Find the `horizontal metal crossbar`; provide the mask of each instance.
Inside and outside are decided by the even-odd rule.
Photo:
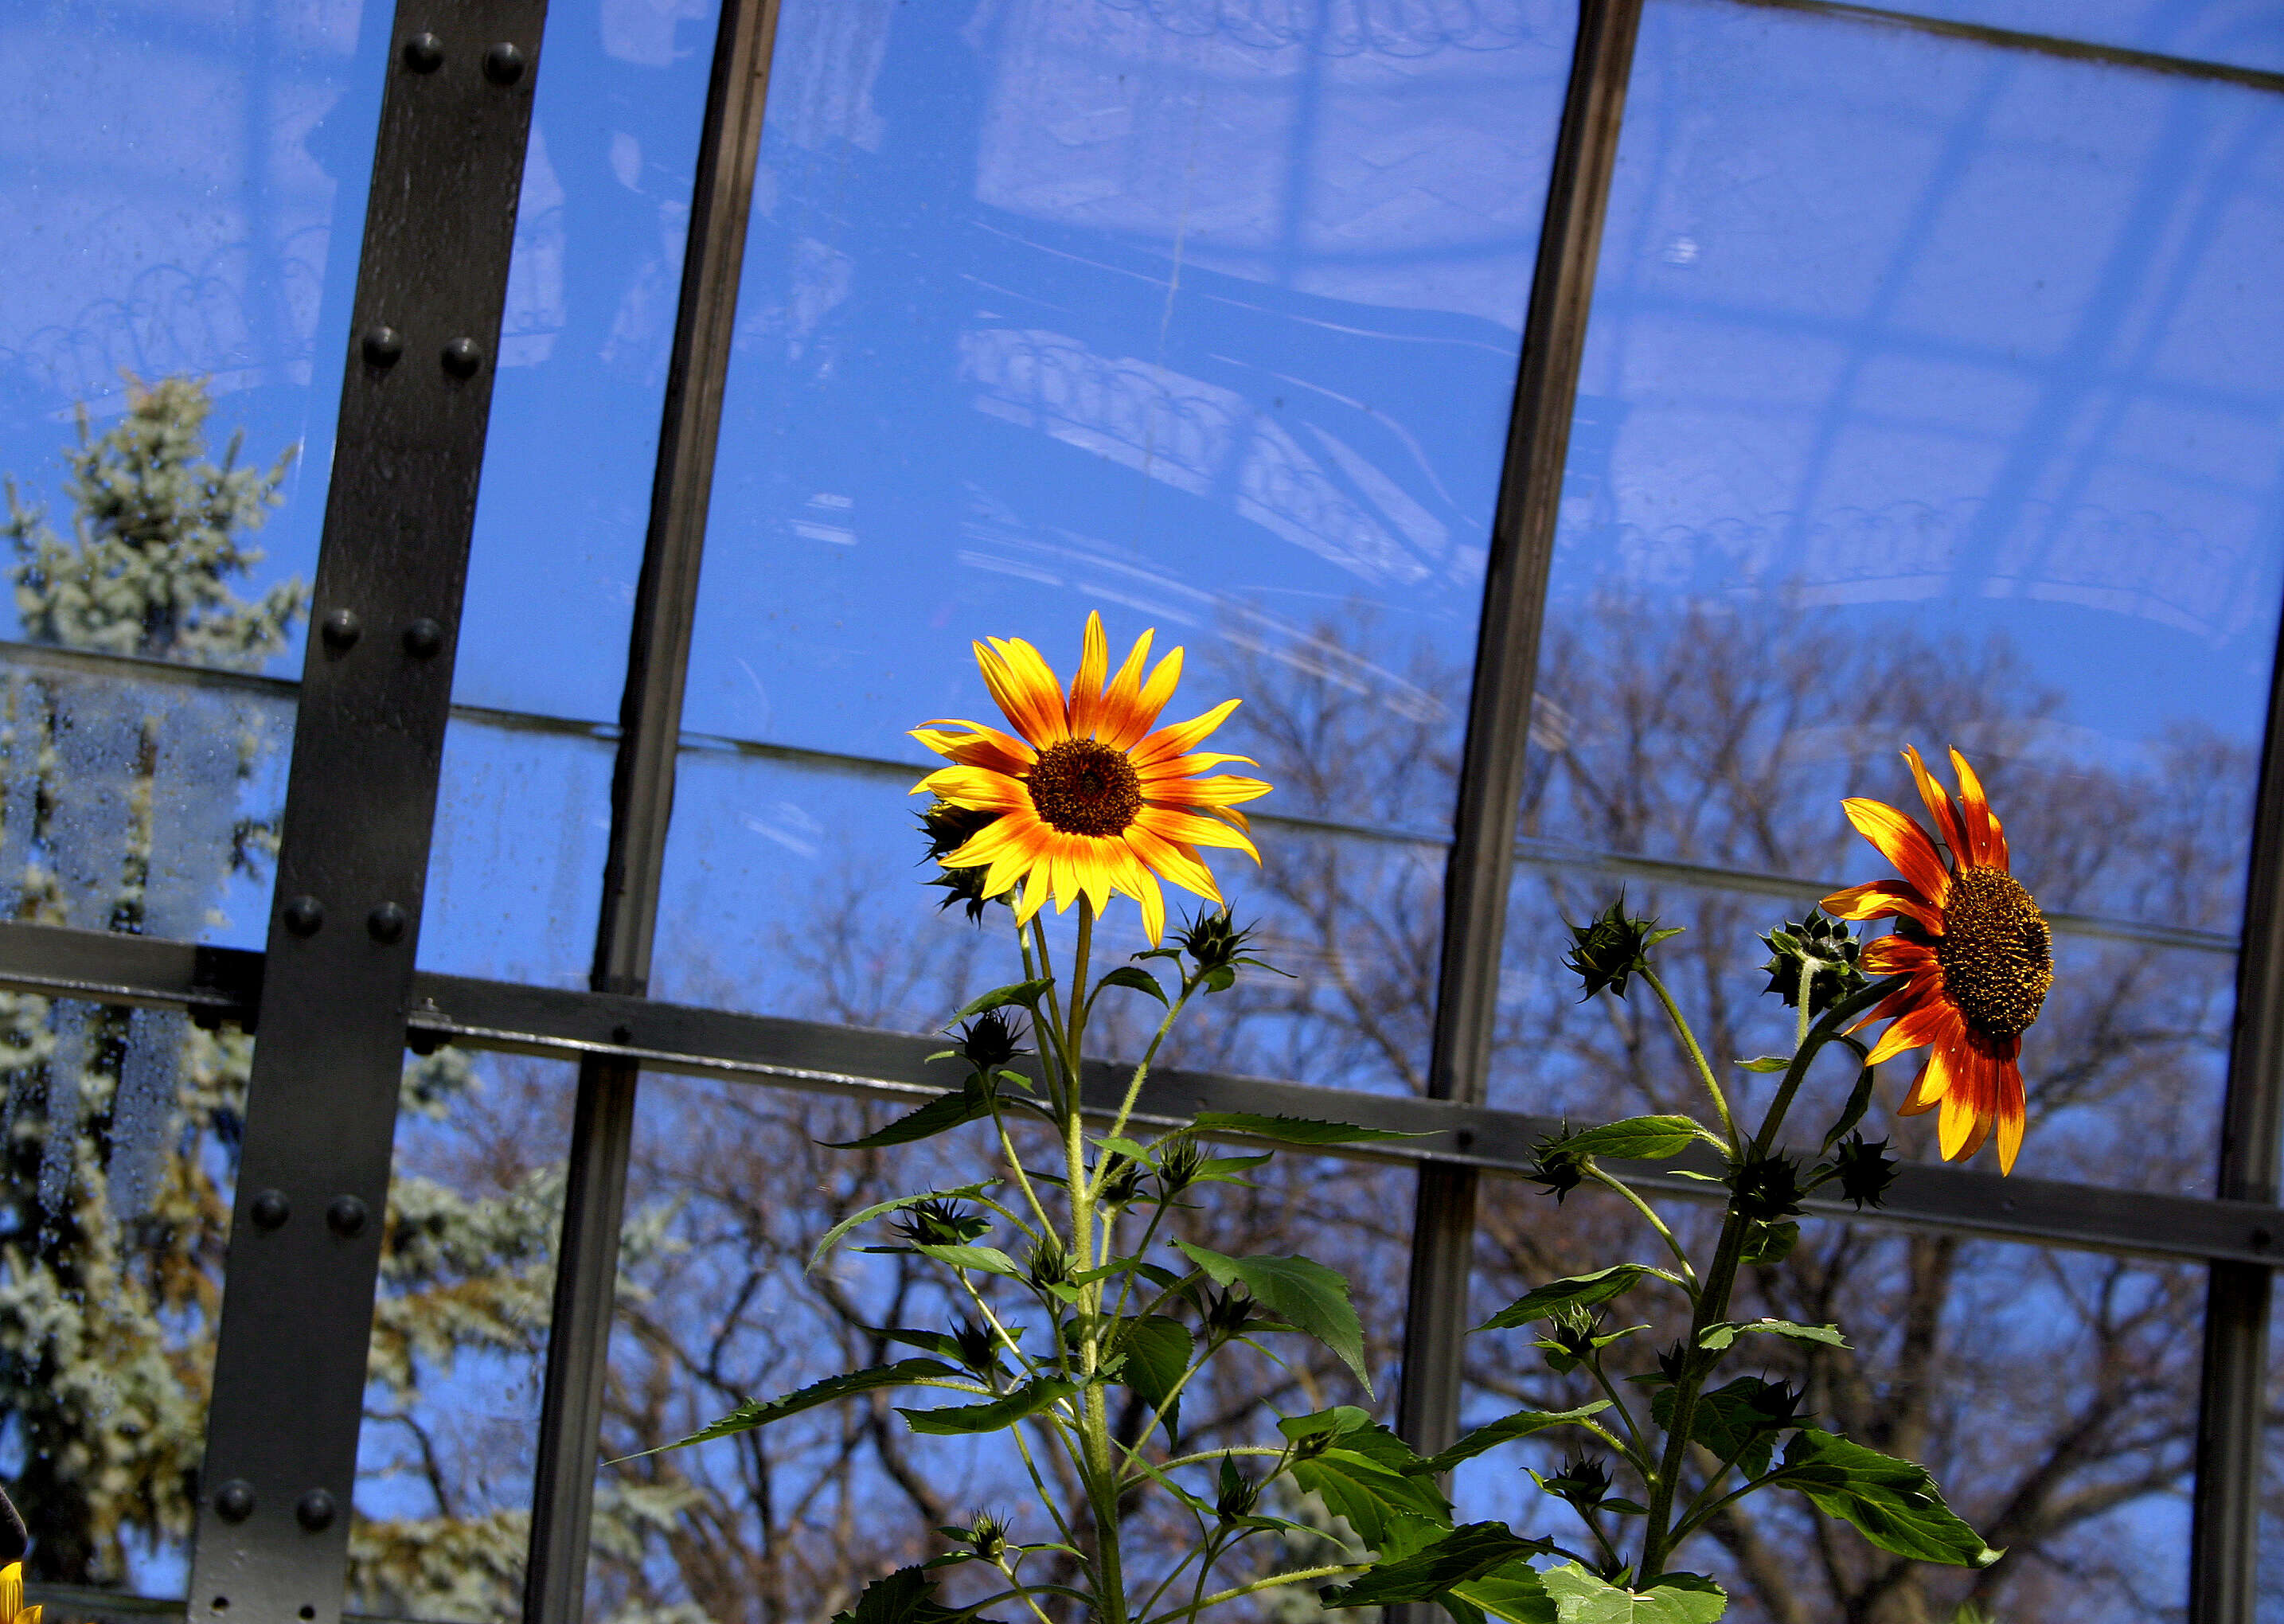
[[[918,1101],[944,1089],[943,1068],[927,1066],[939,1039],[665,1003],[645,998],[419,972],[406,1016],[407,1041],[574,1061],[591,1054],[623,1058],[650,1070],[887,1100]],[[1906,1163],[1881,1209],[1859,1215],[1862,1222],[1943,1229],[2012,1241],[2165,1259],[2275,1264],[2284,1230],[2284,1206],[2105,1188],[1941,1165]],[[1556,1127],[1552,1118],[1482,1106],[1225,1074],[1162,1070],[1144,1089],[1138,1115],[1153,1125],[1174,1125],[1205,1109],[1337,1120],[1417,1136],[1329,1152],[1366,1161],[1456,1161],[1508,1176],[1529,1170],[1534,1143]],[[258,1024],[262,955],[250,951],[0,921],[0,989],[187,1011],[198,1020]],[[1641,1167],[1639,1183],[1691,1199],[1709,1199],[1715,1190],[1681,1174],[1706,1169],[1686,1159],[1669,1167]],[[1089,1102],[1107,1113],[1122,1096],[1126,1073],[1108,1062],[1091,1062],[1086,1081]],[[1821,1216],[1859,1219],[1845,1202],[1811,1199],[1810,1210]]]

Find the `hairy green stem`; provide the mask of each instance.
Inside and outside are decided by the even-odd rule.
[[[1785,1074],[1754,1143],[1755,1154],[1766,1156],[1773,1145],[1776,1136],[1815,1055],[1827,1043],[1840,1036],[1854,1018],[1905,983],[1899,975],[1874,981],[1827,1011],[1803,1037]]]
[[[1695,1071],[1708,1090],[1733,1151],[1742,1147],[1742,1141],[1737,1128],[1727,1099],[1694,1035],[1662,980],[1646,965],[1639,973],[1662,1003]]]

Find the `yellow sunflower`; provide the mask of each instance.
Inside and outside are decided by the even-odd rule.
[[[1235,776],[1201,777],[1210,768],[1250,758],[1194,750],[1240,704],[1232,699],[1184,723],[1155,726],[1182,674],[1183,650],[1176,648],[1144,676],[1154,634],[1146,630],[1115,675],[1109,675],[1107,641],[1099,616],[1089,614],[1078,671],[1068,692],[1034,646],[1018,638],[974,645],[986,685],[1015,732],[962,720],[934,721],[911,735],[955,764],[923,778],[912,792],[931,792],[954,806],[993,815],[992,822],[939,861],[948,868],[986,868],[982,894],[991,898],[1020,885],[1017,923],[1029,923],[1052,894],[1059,912],[1083,895],[1100,915],[1114,892],[1136,898],[1154,946],[1163,938],[1162,878],[1216,902],[1221,894],[1197,847],[1233,847],[1259,859],[1235,805],[1270,792],[1269,783]]]
[[[22,1564],[17,1561],[0,1568],[0,1624],[40,1624],[43,1609],[38,1604],[28,1607],[23,1605]]]
[[[1844,920],[1898,917],[1897,932],[1864,948],[1861,967],[1868,976],[1907,975],[1907,984],[1882,1001],[1861,1024],[1894,1018],[1868,1058],[1872,1065],[1923,1044],[1930,1052],[1900,1111],[1908,1116],[1942,1106],[1938,1139],[1946,1159],[1971,1159],[1996,1126],[2002,1174],[2014,1164],[2025,1125],[2024,1086],[2018,1063],[2021,1034],[2036,1021],[2053,980],[2050,926],[2029,892],[2011,875],[2007,840],[1975,775],[1958,750],[1949,753],[1959,785],[1958,805],[1931,776],[1914,747],[1904,751],[1949,857],[1916,818],[1883,803],[1855,798],[1842,803],[1851,823],[1897,870],[1899,878],[1848,888],[1823,900],[1824,911]]]

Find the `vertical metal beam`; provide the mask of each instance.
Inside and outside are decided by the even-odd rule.
[[[613,813],[591,984],[595,991],[640,995],[647,990],[702,552],[779,0],[723,0],[696,171],[645,550],[637,588],[613,784]],[[630,1060],[591,1057],[583,1062],[577,1092],[543,1399],[524,1612],[527,1624],[577,1624],[582,1608],[628,1160],[634,1124],[638,1068]]]
[[[189,1604],[191,1624],[334,1624],[340,1611],[370,1331],[403,1051],[405,1002],[413,971],[461,605],[546,0],[401,0],[395,19],[289,778],[266,959],[266,1007],[254,1061],[227,1268]]]
[[[2272,1271],[2256,1263],[2217,1262],[2210,1269],[2199,1422],[2190,1571],[2190,1624],[2255,1624],[2260,1497],[2264,1459],[2265,1387]],[[2284,1136],[2284,637],[2280,636],[2256,803],[2228,1080],[2223,1111],[2216,1192],[2219,1197],[2273,1202],[2278,1193]]]
[[[1558,137],[1523,338],[1491,543],[1444,902],[1444,924],[1428,1090],[1434,1097],[1478,1104],[1483,1095],[1494,1032],[1498,980],[1545,597],[1576,386],[1624,99],[1644,0],[1582,0],[1573,65]],[[1442,1448],[1456,1435],[1476,1186],[1472,1168],[1431,1162],[1420,1171],[1399,1409],[1402,1433],[1423,1452]]]

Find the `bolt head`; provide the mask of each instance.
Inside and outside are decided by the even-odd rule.
[[[409,924],[409,916],[402,906],[393,902],[385,902],[373,908],[368,915],[367,926],[369,933],[376,941],[385,944],[393,944],[403,938]]]
[[[495,84],[504,87],[514,84],[522,77],[526,65],[524,55],[516,45],[511,43],[502,42],[492,45],[487,51],[483,62],[484,75]]]
[[[322,639],[327,648],[336,652],[345,652],[358,641],[362,629],[360,619],[353,611],[344,608],[335,610],[325,616],[320,628]]]
[[[313,1533],[321,1531],[330,1526],[334,1519],[336,1510],[334,1498],[324,1488],[313,1488],[303,1495],[297,1503],[295,1511],[297,1520],[304,1529]]]
[[[452,340],[443,347],[441,359],[444,371],[452,377],[464,379],[473,377],[480,368],[482,359],[481,347],[471,338],[464,336]]]
[[[444,48],[442,43],[434,34],[424,31],[408,36],[402,49],[402,59],[405,66],[413,72],[423,74],[434,73],[444,60]]]
[[[214,1503],[215,1511],[225,1521],[234,1524],[245,1522],[255,1510],[255,1497],[252,1486],[243,1480],[233,1479],[222,1485],[215,1494]]]
[[[366,363],[373,367],[384,369],[393,366],[401,357],[403,351],[403,338],[395,328],[385,325],[377,325],[365,332],[361,341],[362,353]]]
[[[403,634],[403,644],[408,653],[420,659],[432,658],[442,650],[445,636],[444,629],[440,622],[431,618],[424,617],[415,620],[406,626]]]
[[[313,935],[323,926],[325,912],[321,903],[315,896],[302,895],[293,898],[286,906],[283,914],[284,922],[291,934],[305,939]]]
[[[291,1210],[288,1199],[283,1192],[275,1189],[268,1189],[258,1193],[250,1204],[249,1214],[256,1227],[266,1231],[275,1231],[288,1221]]]
[[[344,1238],[352,1238],[361,1232],[367,1222],[368,1209],[361,1199],[352,1195],[345,1194],[336,1197],[329,1205],[326,1211],[326,1224],[335,1233]]]

